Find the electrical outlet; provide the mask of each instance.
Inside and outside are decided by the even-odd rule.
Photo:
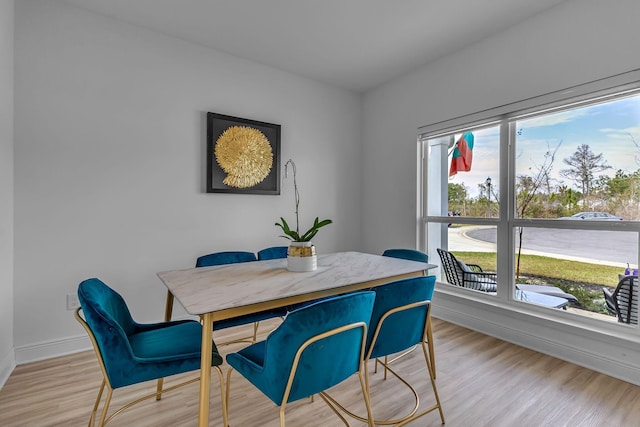
[[[66,299],[66,304],[67,310],[74,310],[79,307],[80,307],[80,303],[77,295],[75,294],[67,294]]]

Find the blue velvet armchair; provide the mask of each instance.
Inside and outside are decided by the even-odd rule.
[[[426,253],[412,249],[395,248],[391,249],[388,249],[383,252],[383,256],[391,257],[426,263],[428,263],[428,256]],[[435,378],[436,373],[435,364],[435,351],[432,333],[432,329],[429,321],[427,328],[427,343],[429,347],[429,354],[433,377]],[[389,361],[388,358],[385,358],[385,364],[390,363],[405,355],[403,354]],[[385,375],[386,373],[386,367],[385,369]],[[412,349],[408,351],[414,350]]]
[[[395,248],[391,249],[386,249],[382,255],[384,256],[410,260],[419,262],[428,263],[428,256],[426,253],[412,249]]]
[[[200,369],[202,328],[199,322],[187,320],[147,324],[141,324],[134,321],[124,300],[120,295],[96,277],[81,282],[78,287],[78,295],[81,306],[76,312],[76,318],[89,334],[104,377],[91,415],[89,426],[95,424],[96,416],[103,391],[107,388],[107,395],[98,425],[102,426],[130,405],[126,405],[107,417],[109,406],[114,389],[190,371]],[[213,342],[212,365],[216,368],[220,380],[223,417],[226,426],[226,407],[224,403],[222,371],[219,366],[223,361]],[[146,395],[133,403],[155,397],[159,400],[162,393],[199,380],[199,376],[180,384]]]
[[[271,247],[260,250],[257,254],[259,260],[263,260],[278,259],[287,258],[288,250],[288,246],[274,246],[276,247]]]
[[[375,294],[369,291],[352,293],[341,296],[329,298],[290,312],[282,324],[268,336],[266,340],[256,343],[237,352],[227,355],[227,361],[230,366],[227,377],[227,405],[230,399],[231,377],[233,370],[237,371],[276,404],[280,407],[280,425],[285,426],[284,412],[286,404],[318,393],[325,399],[323,391],[341,382],[355,373],[359,374],[367,413],[371,413],[367,387],[362,374],[363,359],[368,326],[371,315]],[[339,417],[345,419],[336,411]]]
[[[249,324],[253,324],[253,332],[252,336],[244,337],[219,344],[222,345],[243,341],[255,342],[257,338],[257,334],[260,321],[280,317],[286,316],[287,312],[286,306],[282,308],[276,308],[246,315],[239,316],[232,318],[219,321],[215,323],[216,330]],[[196,263],[196,268],[246,262],[258,261],[255,254],[251,252],[235,251],[220,252],[213,253],[199,257]]]
[[[375,424],[405,424],[438,409],[443,425],[445,421],[428,355],[428,351],[425,343],[430,316],[430,307],[435,285],[435,276],[422,276],[393,282],[373,288],[376,295],[367,338],[367,352],[364,360],[374,359],[385,366],[385,375],[387,370],[408,387],[414,397],[414,405],[413,410],[403,417],[393,420],[375,420]],[[407,380],[400,377],[395,371],[379,358],[402,352],[419,344],[423,350],[424,357],[435,398],[436,404],[418,413],[419,399],[417,391]],[[357,415],[345,408],[329,396],[330,401],[350,415],[365,422],[366,418]],[[365,364],[365,377],[368,385],[369,381],[369,368]]]

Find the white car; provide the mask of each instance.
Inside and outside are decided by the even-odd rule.
[[[613,215],[608,213],[600,212],[580,212],[568,217],[564,217],[558,218],[564,220],[623,220],[623,218],[618,216]]]

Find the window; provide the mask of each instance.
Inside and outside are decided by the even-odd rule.
[[[636,311],[633,320],[621,321],[615,310],[621,310],[611,298],[624,275],[637,275],[640,239],[640,72],[617,77],[422,128],[419,137],[423,155],[420,192],[422,246],[440,266],[440,281],[450,284],[448,291],[525,310],[543,310],[552,317],[583,316],[631,328],[637,327],[637,278],[622,305]]]

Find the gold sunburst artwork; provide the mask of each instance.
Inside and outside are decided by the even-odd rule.
[[[225,185],[236,188],[248,188],[257,185],[267,177],[273,165],[273,152],[268,139],[259,129],[243,126],[231,126],[224,131],[217,140],[215,146],[215,157],[219,167],[228,175],[222,180]]]

